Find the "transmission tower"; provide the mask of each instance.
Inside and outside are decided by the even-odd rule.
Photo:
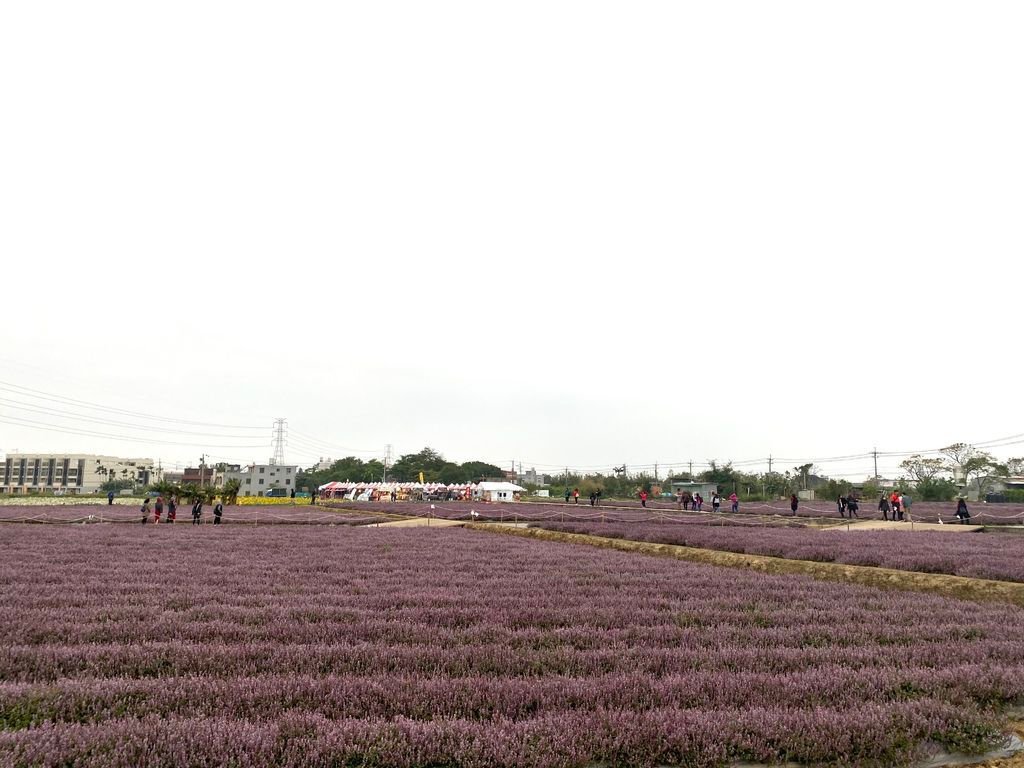
[[[286,434],[286,418],[277,418],[274,422],[274,437],[273,441],[274,449],[274,453],[271,464],[280,465],[284,463],[284,449]]]

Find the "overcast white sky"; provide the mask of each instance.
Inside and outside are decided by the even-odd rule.
[[[204,428],[34,399],[29,391],[0,390],[0,451],[88,451],[192,462],[202,453],[245,462],[269,457],[271,420],[286,416],[292,435],[285,458],[304,465],[322,455],[405,453],[430,445],[454,460],[480,459],[541,469],[777,457],[795,460],[924,448],[1024,434],[1019,405],[1024,180],[1023,5],[1017,2],[623,2],[96,2],[5,3],[0,8],[0,297],[0,382],[169,419],[262,429]],[[870,460],[820,464],[833,473],[868,474]],[[134,436],[150,443],[45,430],[40,427]],[[1021,455],[1024,444],[995,449],[997,455]]]

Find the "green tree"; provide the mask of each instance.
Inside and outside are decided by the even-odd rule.
[[[176,496],[182,496],[182,490],[180,486],[162,479],[161,481],[154,483],[149,486],[149,490],[153,491],[165,497]]]
[[[950,501],[956,496],[958,489],[955,483],[951,479],[940,477],[930,477],[918,481],[912,495],[921,500],[926,501]]]
[[[914,454],[903,461],[899,464],[906,477],[917,483],[923,481],[937,478],[948,471],[946,463],[941,458],[925,458],[918,454]]]
[[[407,482],[414,482],[419,480],[419,474],[423,472],[424,482],[435,482],[439,481],[441,471],[448,463],[441,454],[428,447],[426,447],[417,453],[403,455],[396,461],[391,469],[390,474],[395,480]]]
[[[733,468],[730,461],[720,467],[714,459],[709,459],[709,469],[701,473],[699,477],[702,482],[718,484],[719,490],[735,490],[739,487],[741,480],[740,474]]]
[[[798,486],[798,490],[808,490],[808,485],[809,475],[811,474],[813,467],[813,463],[809,463],[794,467],[794,479]]]
[[[134,486],[134,482],[129,480],[110,479],[103,482],[99,487],[102,492],[110,492],[112,491],[116,493],[123,489],[132,489]]]
[[[1024,474],[1024,458],[1010,458],[1003,462],[995,463],[992,467],[992,473],[997,476],[1003,478],[1008,478],[1019,477]]]
[[[236,503],[238,494],[240,490],[241,483],[238,478],[232,478],[226,482],[220,490],[221,497],[225,505],[232,505]]]
[[[503,476],[503,470],[498,466],[488,463],[480,461],[467,461],[460,465],[460,469],[462,473],[462,479],[458,482],[476,482],[490,478],[499,478]]]

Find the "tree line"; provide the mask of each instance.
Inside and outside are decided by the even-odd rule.
[[[365,461],[353,456],[338,459],[329,467],[318,471],[306,470],[297,473],[296,487],[313,489],[331,481],[380,482],[384,480],[400,482],[418,482],[422,473],[424,482],[438,482],[446,484],[468,483],[504,477],[504,471],[498,466],[483,461],[468,461],[460,464],[446,460],[441,453],[428,446],[418,452],[402,455],[388,468],[378,458]]]

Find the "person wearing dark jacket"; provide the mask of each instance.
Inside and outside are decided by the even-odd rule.
[[[141,522],[144,524],[148,523],[149,514],[150,512],[149,501],[149,497],[146,497],[141,508],[142,518]]]
[[[796,494],[791,494],[790,505],[792,513],[795,516],[797,512],[799,504],[799,500]]]
[[[884,521],[889,519],[888,514],[890,510],[889,500],[883,494],[879,501],[878,510],[882,512]]]
[[[837,507],[841,518],[846,518],[847,502],[847,498],[843,496],[839,496],[837,500]]]
[[[968,524],[971,517],[965,500],[962,496],[958,501],[956,513],[956,517],[959,519],[961,524]]]
[[[201,524],[202,504],[202,500],[197,500],[193,506],[192,511],[193,525],[197,525]]]
[[[851,495],[852,496],[847,497],[846,502],[847,511],[850,519],[857,517],[859,518],[858,512],[859,504],[857,498]]]
[[[223,504],[219,502],[215,506],[213,511],[214,517],[213,525],[221,524],[221,520],[223,512]]]

